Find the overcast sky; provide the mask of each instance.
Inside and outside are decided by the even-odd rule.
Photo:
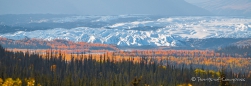
[[[137,13],[132,11],[138,11],[136,10],[129,10],[132,9],[138,9],[141,7],[145,7],[140,5],[155,3],[154,4],[158,3],[163,4],[162,2],[169,1],[167,0],[0,0],[0,14],[28,14],[32,13],[33,14],[40,14],[40,13],[44,14],[48,13],[53,14],[117,14],[126,14],[126,12],[131,13]],[[148,6],[150,7],[148,7],[144,8],[142,12],[144,12],[144,10],[159,10],[157,9],[151,9],[155,7]],[[202,1],[200,0],[186,0],[194,2],[198,1]],[[177,0],[168,0],[171,1],[179,1]],[[132,5],[138,5],[136,6],[130,6]]]
[[[0,14],[19,14],[36,13],[48,13],[63,14],[74,13],[72,14],[78,13],[82,13],[81,9],[82,10],[88,11],[90,10],[83,8],[86,6],[81,6],[82,4],[84,5],[88,5],[83,2],[87,0],[1,0],[0,3]],[[91,1],[93,0],[88,0]],[[73,2],[74,1],[76,2]]]
[[[208,0],[185,0],[185,1],[193,3],[197,3],[201,2],[210,1]]]

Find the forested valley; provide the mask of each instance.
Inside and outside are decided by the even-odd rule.
[[[250,86],[251,82],[250,73],[245,72],[239,72],[237,73],[230,70],[224,70],[223,68],[218,70],[213,70],[202,67],[194,67],[193,65],[189,65],[183,64],[179,66],[169,63],[168,59],[160,58],[160,59],[143,56],[130,56],[126,59],[117,60],[114,54],[105,53],[97,55],[91,54],[83,54],[75,55],[71,54],[71,60],[65,60],[66,56],[64,53],[52,54],[52,52],[49,52],[44,55],[39,55],[41,54],[20,51],[18,52],[10,51],[0,46],[0,85],[3,86]],[[204,80],[209,78],[216,79],[212,81]],[[184,65],[189,66],[185,67]]]

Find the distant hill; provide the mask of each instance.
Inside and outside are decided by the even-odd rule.
[[[201,1],[193,0],[185,0],[197,6],[207,10],[216,15],[229,16],[251,16],[251,0],[199,0]]]
[[[251,46],[251,39],[245,39],[247,40],[242,40],[234,43],[232,44],[239,46]]]
[[[6,48],[14,49],[18,48],[16,49],[53,49],[66,50],[68,52],[72,52],[70,51],[77,52],[87,52],[91,51],[93,52],[98,51],[96,52],[111,51],[115,51],[119,49],[115,47],[117,46],[112,45],[96,43],[77,42],[73,42],[65,40],[57,39],[55,39],[51,41],[46,41],[38,39],[31,38],[25,37],[24,39],[18,40],[14,40],[0,37],[0,45],[1,45]]]

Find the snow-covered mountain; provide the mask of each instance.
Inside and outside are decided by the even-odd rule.
[[[206,16],[183,16],[161,17],[154,17],[147,15],[119,15],[117,16],[73,16],[61,18],[39,19],[30,21],[26,24],[41,25],[49,23],[53,25],[56,24],[79,24],[81,25],[73,28],[64,28],[60,27],[56,28],[36,30],[24,31],[26,30],[18,31],[11,33],[6,33],[0,34],[0,36],[12,39],[22,39],[26,37],[33,38],[43,39],[47,40],[58,39],[65,39],[77,42],[81,41],[93,43],[98,43],[115,44],[121,46],[142,46],[146,45],[159,46],[185,46],[184,43],[187,40],[191,38],[197,39],[218,38],[251,38],[251,18],[236,17]],[[98,26],[92,26],[96,24]]]

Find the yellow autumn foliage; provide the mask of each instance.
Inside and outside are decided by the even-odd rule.
[[[195,69],[194,71],[196,75],[201,74],[209,74],[207,73],[212,74],[213,78],[215,75],[219,77],[221,75],[219,71],[215,72],[217,71],[211,70],[205,70],[199,69]]]
[[[4,81],[1,77],[0,80],[0,85],[3,86],[21,86],[22,85],[22,81],[18,78],[15,80],[11,79],[13,78],[8,78]]]
[[[58,66],[55,65],[51,65],[50,69],[51,67],[51,71],[55,71],[54,72],[56,71],[56,67]]]
[[[0,86],[22,86],[22,80],[18,78],[15,80],[11,79],[13,78],[8,78],[4,80],[1,78],[0,79]],[[35,86],[35,79],[31,78],[27,79],[25,79],[25,81],[27,84],[27,86]],[[41,84],[37,84],[37,86],[43,86]]]
[[[31,78],[27,79],[24,80],[27,82],[27,86],[35,86],[35,79]]]
[[[182,84],[176,86],[191,86],[193,85],[189,83],[187,84]]]

